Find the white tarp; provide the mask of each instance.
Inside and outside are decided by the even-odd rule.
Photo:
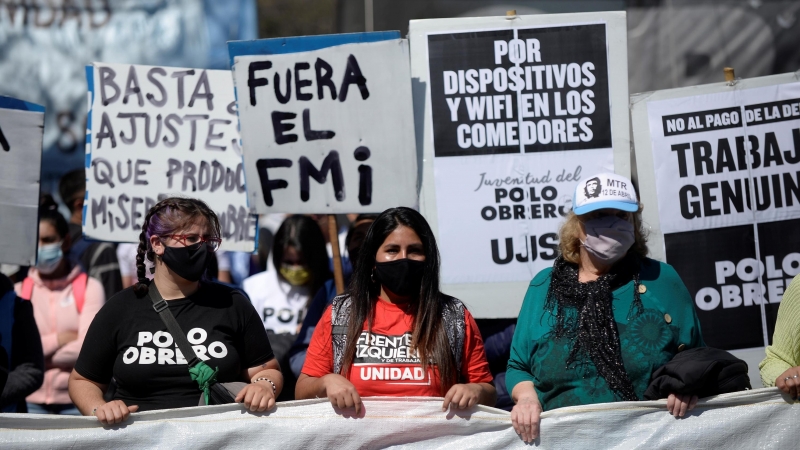
[[[131,420],[119,426],[104,428],[93,418],[0,414],[0,438],[4,449],[57,448],[126,448],[134,445],[138,448],[279,448],[283,450],[321,448],[449,448],[454,449],[527,447],[513,431],[509,413],[489,407],[477,407],[465,412],[441,412],[441,399],[419,398],[366,398],[364,415],[358,419],[337,414],[326,399],[280,403],[275,411],[265,414],[249,414],[239,404],[169,410],[134,414]],[[683,419],[675,419],[666,412],[665,401],[624,402],[557,409],[543,414],[541,437],[536,443],[539,448],[667,448],[672,449],[705,448],[779,449],[796,447],[795,425],[800,419],[800,407],[784,400],[776,388],[768,388],[714,397],[702,401]]]

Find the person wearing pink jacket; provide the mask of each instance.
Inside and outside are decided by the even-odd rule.
[[[65,257],[70,245],[68,224],[62,215],[54,209],[42,207],[39,213],[39,236],[37,264],[29,270],[28,277],[15,285],[15,290],[20,297],[31,301],[36,322],[41,338],[45,362],[44,382],[40,388],[26,398],[29,413],[81,415],[71,402],[68,391],[68,380],[81,348],[86,333],[95,315],[106,301],[102,285],[99,281],[86,275],[78,264]]]

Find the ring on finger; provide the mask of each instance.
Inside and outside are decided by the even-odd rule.
[[[788,376],[784,378],[784,381],[787,381],[793,377],[788,377]]]
[[[792,376],[792,378],[797,379],[798,378],[798,374],[796,374]]]

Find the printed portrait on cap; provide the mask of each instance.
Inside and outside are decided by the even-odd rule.
[[[578,183],[573,196],[573,210],[575,214],[580,215],[600,209],[609,208],[632,212],[636,212],[639,207],[638,199],[632,182],[626,177],[611,173],[601,173]]]

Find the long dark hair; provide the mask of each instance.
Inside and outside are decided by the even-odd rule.
[[[136,260],[138,282],[134,287],[134,292],[139,296],[147,295],[149,283],[146,277],[145,257],[151,261],[155,262],[155,254],[150,245],[150,237],[154,235],[159,236],[172,233],[199,221],[205,221],[214,235],[220,236],[220,224],[217,216],[206,203],[198,199],[177,197],[170,197],[160,201],[151,208],[145,218],[140,236]]]
[[[368,329],[371,334],[374,319],[376,298],[380,292],[380,284],[373,281],[372,273],[375,263],[376,254],[388,235],[400,226],[409,227],[418,235],[423,245],[425,256],[425,266],[420,291],[412,301],[413,317],[412,345],[416,348],[423,369],[426,373],[430,364],[435,364],[439,371],[442,394],[458,381],[458,369],[450,348],[443,320],[443,306],[442,295],[439,289],[439,276],[440,258],[433,232],[424,217],[415,210],[403,206],[386,210],[377,217],[368,231],[362,245],[349,287],[349,292],[352,304],[347,336],[347,346],[345,350],[342,367],[343,372],[349,369],[355,358],[357,340],[362,331],[364,322],[368,321]]]
[[[298,253],[302,254],[306,266],[311,274],[309,302],[326,281],[332,277],[329,266],[329,260],[326,248],[325,239],[317,222],[305,215],[294,215],[286,218],[277,231],[273,243],[273,264],[276,270],[280,269],[284,256],[284,252],[287,247],[294,247]],[[337,240],[337,235],[332,237]]]

